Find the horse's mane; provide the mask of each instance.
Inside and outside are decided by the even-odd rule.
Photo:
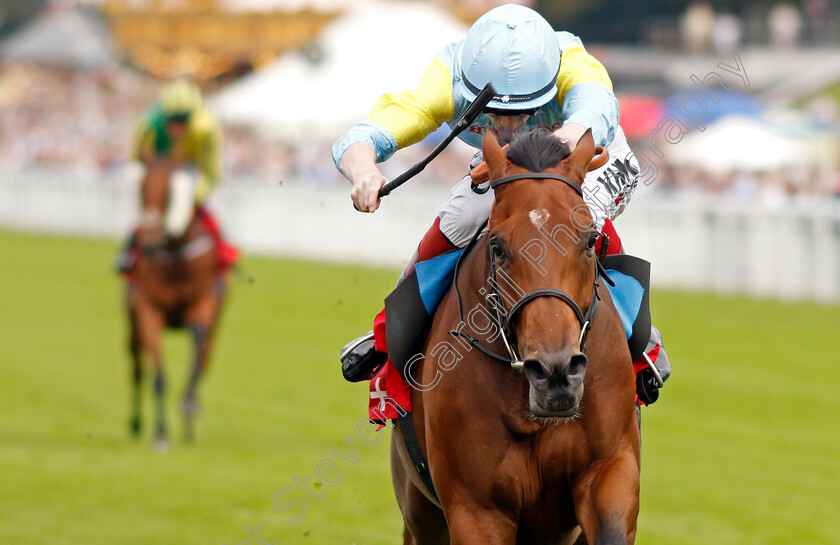
[[[507,152],[507,158],[516,165],[532,172],[542,172],[549,168],[555,167],[570,155],[571,151],[568,145],[551,134],[544,133],[540,131],[532,131],[517,137],[512,141]]]

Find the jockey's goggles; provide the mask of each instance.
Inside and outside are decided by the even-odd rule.
[[[522,110],[499,109],[486,107],[482,110],[484,114],[492,115],[505,116],[515,116],[526,115],[530,116],[536,114],[537,108],[526,109]]]
[[[176,123],[184,123],[188,122],[190,115],[189,113],[179,113],[167,116],[167,122]]]

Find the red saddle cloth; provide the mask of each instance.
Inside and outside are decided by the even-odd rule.
[[[218,266],[221,271],[226,271],[237,264],[240,258],[240,252],[235,246],[227,242],[223,237],[218,222],[208,209],[202,206],[197,206],[195,213],[202,225],[208,232],[213,239],[217,248],[218,260]]]
[[[411,387],[395,367],[389,357],[385,365],[370,382],[369,411],[369,418],[373,422],[383,425],[388,421],[399,417],[398,407],[408,412],[412,411],[410,391]],[[374,321],[374,346],[377,351],[387,352],[387,346],[385,342],[385,310],[383,309],[376,317]]]

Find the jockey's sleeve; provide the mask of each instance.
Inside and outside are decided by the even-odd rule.
[[[612,89],[612,84],[606,70],[598,60],[587,52],[576,37],[566,32],[558,32],[558,39],[562,47],[561,67],[558,76],[558,86],[557,100],[562,110],[566,123],[576,123],[591,129],[596,145],[607,145],[612,142],[619,119],[619,105]]]
[[[155,141],[155,131],[149,116],[144,116],[136,125],[132,144],[131,159],[134,160],[144,162],[151,160],[154,156]]]
[[[217,185],[221,177],[222,133],[221,128],[213,116],[208,111],[201,111],[196,117],[192,127],[196,144],[196,166],[201,174],[196,191],[196,202],[202,202],[206,197]]]
[[[449,67],[440,58],[435,57],[427,67],[423,78],[415,89],[397,94],[385,93],[378,99],[366,120],[356,125],[336,141],[332,148],[333,158],[337,168],[346,149],[355,143],[364,142],[368,144],[375,150],[377,162],[385,161],[399,149],[418,142],[454,116],[454,104],[452,88],[452,74]]]

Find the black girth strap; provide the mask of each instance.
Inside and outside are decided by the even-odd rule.
[[[404,444],[414,467],[423,482],[435,500],[439,501],[431,476],[429,468],[421,449],[414,429],[412,412],[405,412],[400,414],[399,419],[400,431],[402,435]]]

